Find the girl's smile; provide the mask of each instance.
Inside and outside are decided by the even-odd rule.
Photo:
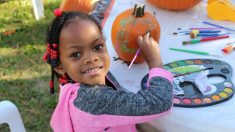
[[[102,73],[102,70],[103,66],[96,66],[96,67],[85,69],[87,70],[85,70],[81,72],[85,75],[92,76],[98,75],[101,71]]]

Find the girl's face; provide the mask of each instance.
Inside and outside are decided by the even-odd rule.
[[[61,74],[66,73],[68,74],[70,78],[77,82],[83,83],[91,85],[101,84],[105,84],[105,77],[108,71],[110,64],[110,60],[107,49],[105,41],[102,34],[97,26],[94,22],[87,20],[76,19],[66,26],[63,27],[61,31],[59,41],[60,41],[59,46],[60,64],[55,70]]]

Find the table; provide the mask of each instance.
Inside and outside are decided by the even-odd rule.
[[[146,4],[146,11],[152,12],[155,11],[156,15],[161,27],[161,36],[159,41],[161,52],[161,56],[164,64],[178,60],[186,59],[201,58],[217,59],[222,60],[230,64],[234,68],[232,82],[235,83],[235,52],[224,56],[220,58],[216,58],[211,56],[203,56],[178,52],[169,51],[169,47],[186,48],[185,46],[182,46],[182,41],[189,39],[188,36],[174,36],[169,34],[178,28],[201,27],[210,27],[210,26],[197,22],[192,18],[197,18],[206,21],[232,28],[235,28],[235,23],[227,21],[215,21],[208,18],[206,10],[207,1],[203,1],[199,4],[193,8],[189,10],[181,12],[174,12],[161,9],[155,7],[151,5],[145,0],[116,0],[111,11],[109,16],[104,26],[104,33],[108,47],[108,51],[112,60],[111,61],[111,68],[110,70],[121,84],[128,90],[133,92],[137,92],[140,88],[140,83],[142,79],[148,71],[148,67],[145,63],[141,64],[136,64],[132,65],[131,69],[128,69],[128,66],[119,60],[115,61],[112,57],[118,57],[112,45],[111,38],[111,30],[112,24],[117,15],[126,9],[134,7],[134,4],[140,2]],[[173,107],[172,111],[170,114],[151,122],[151,126],[152,125],[161,131],[172,132],[211,132],[209,131],[218,132],[224,131],[229,132],[235,132],[235,97],[230,98],[232,99],[216,105],[205,107],[195,108],[191,108]],[[199,50],[215,52],[222,55],[221,50],[229,41],[234,41],[235,38],[234,31],[231,35],[233,39],[227,39],[204,43],[203,44],[191,45],[187,46],[188,49],[195,49]]]

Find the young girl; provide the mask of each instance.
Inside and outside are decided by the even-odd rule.
[[[108,70],[110,65],[110,58],[106,46],[105,40],[102,34],[102,29],[95,19],[88,15],[77,12],[63,12],[57,9],[55,12],[56,17],[49,28],[47,36],[47,51],[43,59],[51,65],[52,77],[50,85],[51,89],[51,92],[54,92],[53,87],[54,74],[58,76],[60,83],[60,90],[59,101],[56,107],[51,120],[51,126],[55,132],[100,132],[104,131],[117,132],[135,132],[136,130],[135,124],[149,121],[157,118],[167,113],[170,109],[172,105],[172,77],[171,73],[163,69],[158,44],[148,35],[138,37],[138,43],[142,53],[149,67],[148,89],[142,89],[137,93],[126,92],[116,80]]]

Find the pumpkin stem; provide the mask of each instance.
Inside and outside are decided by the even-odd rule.
[[[133,14],[135,17],[140,17],[144,16],[144,12],[145,6],[144,4],[135,4]]]

